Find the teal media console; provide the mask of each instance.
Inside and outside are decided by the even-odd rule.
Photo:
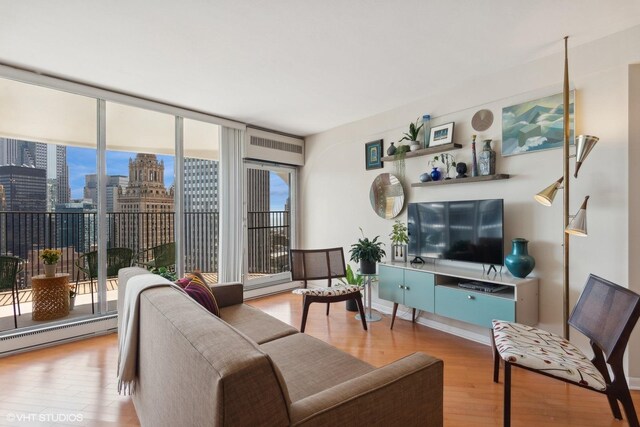
[[[409,307],[416,309],[484,327],[490,328],[492,319],[513,321],[534,326],[538,323],[538,280],[534,278],[518,279],[507,272],[499,273],[486,273],[476,270],[429,263],[425,264],[389,263],[379,264],[379,298],[393,302],[394,306],[391,327],[392,329],[399,303]],[[476,281],[509,286],[505,289],[494,293],[465,289],[458,286],[459,282]]]

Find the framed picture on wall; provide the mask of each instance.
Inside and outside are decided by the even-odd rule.
[[[365,144],[365,162],[366,170],[379,169],[383,167],[382,157],[383,151],[383,140],[382,139],[374,141]]]
[[[453,142],[454,122],[450,122],[442,125],[436,126],[431,128],[430,135],[430,140],[429,147],[433,147],[446,144]]]
[[[557,94],[507,107],[502,109],[502,156],[508,156],[522,154],[551,149],[562,148],[564,144],[563,101],[563,93]],[[575,90],[571,90],[569,96],[569,119],[570,135],[569,139],[570,145],[574,145],[574,122]]]

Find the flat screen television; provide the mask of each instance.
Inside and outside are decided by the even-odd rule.
[[[428,258],[479,263],[491,265],[503,265],[504,255],[503,246],[504,232],[503,219],[504,215],[502,198],[501,199],[479,200],[410,203],[408,207],[408,233],[409,237],[408,254],[412,259],[417,260]]]

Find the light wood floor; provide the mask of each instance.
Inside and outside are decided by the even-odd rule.
[[[492,383],[492,361],[489,347],[402,320],[397,320],[393,331],[389,330],[390,319],[384,315],[382,321],[370,324],[369,332],[364,332],[352,313],[344,311],[343,304],[333,304],[329,318],[324,316],[325,305],[313,304],[307,324],[308,333],[376,366],[381,366],[415,351],[422,351],[445,360],[444,414],[446,426],[498,426],[502,424],[502,384]],[[83,423],[66,422],[54,425],[129,426],[139,424],[130,398],[118,396],[116,390],[117,341],[115,335],[110,335],[0,359],[0,426],[22,426],[30,423],[8,421],[7,414],[31,413],[82,414]],[[626,422],[613,419],[604,396],[514,368],[513,373],[513,426],[628,426]],[[249,303],[298,328],[301,315],[301,302],[299,296],[281,294],[250,301]],[[636,408],[640,408],[640,392],[633,393]]]

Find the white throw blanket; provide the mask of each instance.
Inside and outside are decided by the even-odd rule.
[[[135,391],[136,381],[139,323],[139,295],[145,290],[153,287],[170,286],[184,292],[181,288],[168,280],[156,274],[141,274],[128,280],[125,291],[121,315],[121,329],[119,333],[118,385],[118,390],[119,394],[133,394]]]

